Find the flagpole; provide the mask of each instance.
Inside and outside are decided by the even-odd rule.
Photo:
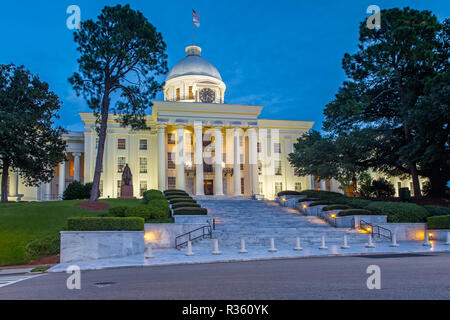
[[[191,12],[191,16],[192,30],[192,45],[194,45],[194,23],[192,15],[192,14]]]

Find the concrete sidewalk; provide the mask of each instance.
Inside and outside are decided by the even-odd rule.
[[[186,249],[181,251],[173,249],[157,250],[153,250],[154,258],[145,259],[143,254],[119,258],[104,259],[91,261],[81,261],[56,265],[48,270],[48,272],[65,272],[68,267],[72,265],[76,265],[82,270],[97,270],[111,268],[149,266],[155,266],[222,262],[263,260],[303,258],[323,256],[349,256],[354,255],[377,254],[421,253],[444,252],[450,252],[450,245],[445,245],[444,242],[431,241],[432,247],[423,246],[423,242],[414,242],[399,242],[400,247],[389,247],[390,243],[383,242],[379,243],[375,242],[376,248],[366,248],[364,244],[359,243],[351,244],[349,249],[342,249],[340,245],[328,245],[328,249],[319,249],[318,246],[310,246],[306,247],[301,251],[294,251],[293,246],[290,248],[278,248],[278,252],[268,252],[268,248],[247,248],[248,253],[240,254],[236,249],[223,249],[221,255],[213,255],[211,250],[202,249],[196,250],[196,246],[193,245],[194,256],[185,256]]]

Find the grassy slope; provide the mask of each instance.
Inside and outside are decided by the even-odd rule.
[[[75,205],[81,200],[70,200],[68,201],[44,202],[32,202],[10,203],[0,204],[0,266],[7,265],[23,264],[37,257],[31,257],[26,254],[25,245],[32,240],[48,235],[56,234],[66,227],[66,218],[76,216],[93,216],[107,211],[86,211]],[[140,204],[140,200],[126,199],[109,199],[100,201],[110,204],[111,207],[120,206],[134,206]]]

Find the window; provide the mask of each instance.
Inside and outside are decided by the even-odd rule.
[[[148,149],[147,140],[148,139],[140,139],[139,142],[139,149],[142,150],[146,150]]]
[[[147,191],[147,181],[140,181],[140,196],[142,197],[144,192]]]
[[[119,198],[121,195],[121,180],[117,180],[117,196],[115,197]]]
[[[302,190],[301,186],[301,182],[296,182],[295,185],[295,191],[300,192]]]
[[[180,88],[177,88],[176,91],[176,101],[179,101],[181,98],[180,92]]]
[[[190,164],[191,166],[193,165],[194,157],[194,153],[192,152],[186,152],[185,157],[185,162],[186,164]]]
[[[194,99],[193,88],[192,86],[189,86],[189,99],[192,100]]]
[[[118,171],[116,172],[121,173],[122,173],[126,163],[126,158],[124,157],[118,157],[118,161],[117,163],[118,167]]]
[[[240,170],[244,170],[244,156],[242,153],[240,156]]]
[[[281,153],[281,143],[274,143],[274,153]]]
[[[277,175],[282,175],[282,168],[281,161],[279,160],[275,160],[275,170],[274,174]]]
[[[259,142],[257,142],[257,153],[261,153],[261,143]]]
[[[275,195],[276,195],[280,192],[282,191],[282,182],[275,182]]]
[[[190,133],[186,133],[185,136],[185,145],[189,146],[192,145],[193,145],[193,143],[192,134]]]
[[[145,157],[140,157],[139,160],[139,172],[142,174],[146,174],[147,172],[147,158]]]
[[[117,147],[119,150],[123,150],[126,149],[126,139],[118,139],[117,142]]]
[[[168,169],[175,169],[175,153],[173,152],[168,152]]]
[[[264,194],[263,189],[263,182],[259,182],[259,194]]]
[[[176,177],[168,177],[168,189],[175,189],[176,187]]]
[[[168,139],[167,143],[170,144],[175,144],[175,134],[173,133],[168,133],[167,138]]]
[[[258,175],[261,175],[262,173],[262,164],[261,160],[258,160],[258,165],[257,167]]]
[[[245,178],[241,178],[241,194],[244,194],[245,192]]]
[[[99,185],[99,197],[102,197],[103,195],[103,180],[100,180]]]

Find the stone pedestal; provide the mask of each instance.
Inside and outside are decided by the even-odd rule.
[[[133,195],[133,186],[131,185],[122,185],[121,187],[121,191],[120,198],[132,199],[136,198]]]

